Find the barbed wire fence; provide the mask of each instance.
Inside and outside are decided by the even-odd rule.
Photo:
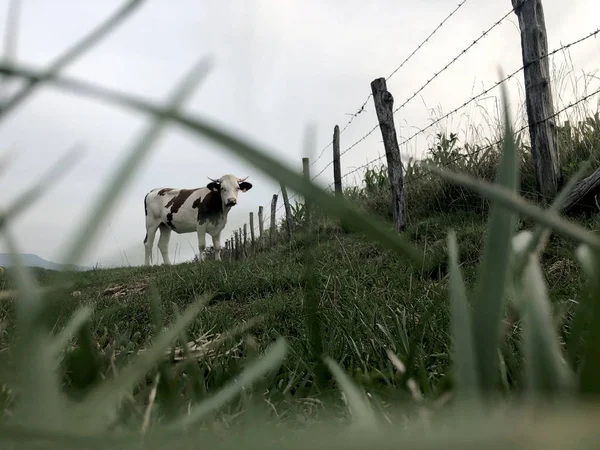
[[[292,206],[291,202],[300,195],[296,193],[290,196],[281,189],[272,196],[271,202],[259,207],[258,215],[251,213],[249,233],[246,223],[234,232],[232,237],[225,242],[225,259],[235,259],[244,258],[277,244],[284,237],[291,233],[291,227],[285,231],[279,230],[277,222],[277,213],[286,207],[286,216],[280,225],[285,222],[287,228],[292,226],[294,218],[289,215],[296,216],[303,213],[297,211],[303,204]],[[543,52],[489,87],[485,88],[448,112],[412,134],[398,143],[398,148],[407,144],[431,129],[436,125],[494,91],[503,83],[556,54],[595,37],[600,33],[600,29],[596,29],[569,43],[562,45],[550,52]],[[519,13],[518,8],[523,8],[525,3],[538,1],[540,0],[522,0],[519,4],[495,21],[468,46],[456,54],[450,61],[437,71],[411,95],[392,110],[392,116],[404,108],[436,79],[472,48],[478,44],[513,13]],[[515,135],[541,124],[551,121],[561,114],[600,93],[598,89],[537,120],[533,120],[529,116],[529,123],[515,130]],[[387,81],[395,75],[461,8],[469,0],[462,0],[433,30],[388,76],[381,79]],[[362,143],[381,125],[378,121],[369,131],[340,152],[338,147],[338,157],[331,160],[315,176],[309,176],[312,182],[323,174],[332,166],[339,163],[340,158]],[[351,116],[341,130],[336,126],[339,146],[339,138],[365,109],[369,101],[374,98],[372,91]],[[387,153],[363,164],[340,176],[338,183],[386,158]],[[335,137],[320,152],[311,164],[305,157],[304,170],[308,171],[325,156],[327,150],[335,145]],[[480,146],[478,151],[483,152],[499,147],[502,143],[501,139],[484,146]],[[418,181],[422,177],[430,174],[426,172],[419,176],[405,179],[403,189],[409,183]],[[269,212],[269,228],[264,227],[265,211]],[[326,189],[332,188],[335,184],[335,179]],[[285,201],[276,206],[281,196]],[[460,154],[457,159],[465,156]]]

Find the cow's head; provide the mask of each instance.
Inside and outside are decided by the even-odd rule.
[[[220,192],[222,203],[224,208],[236,205],[238,193],[239,191],[246,192],[252,188],[252,184],[246,181],[245,181],[248,177],[240,179],[233,175],[225,175],[216,180],[209,177],[210,183],[207,184],[207,188],[214,192]]]

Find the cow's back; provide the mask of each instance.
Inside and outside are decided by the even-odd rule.
[[[194,202],[208,193],[209,189],[205,188],[186,189],[168,188],[157,188],[150,191],[147,196],[146,203],[147,213],[152,215],[155,219],[166,225],[175,232],[182,233],[196,231],[197,211],[193,206]]]

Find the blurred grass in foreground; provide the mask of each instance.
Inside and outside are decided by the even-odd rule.
[[[57,448],[138,448],[142,442],[145,448],[206,446],[236,448],[355,448],[367,445],[406,446],[413,448],[498,448],[517,443],[521,448],[599,445],[597,405],[587,404],[600,389],[600,315],[595,308],[600,291],[599,242],[597,235],[559,216],[554,206],[545,211],[517,196],[520,177],[517,150],[507,111],[504,122],[504,142],[494,185],[439,168],[431,168],[449,180],[475,190],[490,200],[492,207],[474,294],[468,294],[461,271],[455,230],[448,230],[452,351],[452,397],[443,408],[433,409],[413,398],[418,413],[406,423],[395,423],[387,413],[331,358],[314,350],[334,379],[350,414],[336,415],[303,425],[268,420],[269,403],[261,400],[261,387],[270,386],[284,360],[294,357],[285,338],[279,337],[259,356],[253,354],[253,343],[246,339],[241,374],[216,392],[203,392],[194,382],[194,372],[211,351],[223,353],[223,346],[255,324],[245,324],[228,335],[204,340],[198,348],[188,339],[189,326],[212,297],[210,292],[200,293],[182,312],[174,305],[174,320],[166,327],[157,292],[149,292],[148,301],[152,305],[155,337],[142,351],[131,351],[132,336],[113,342],[109,359],[112,374],[99,376],[97,346],[87,327],[95,312],[91,304],[79,307],[59,330],[51,329],[61,303],[54,294],[41,290],[31,272],[16,259],[10,276],[17,290],[16,312],[16,337],[9,350],[14,366],[2,367],[5,394],[13,406],[0,425],[0,441],[6,446]],[[175,122],[193,134],[211,139],[297,192],[353,230],[361,233],[422,268],[425,254],[379,220],[369,216],[347,200],[339,200],[273,159],[262,149],[195,116],[179,113],[178,108],[201,77],[202,63],[195,68],[162,108],[136,98],[56,75],[58,71],[42,74],[1,62],[0,73],[24,77],[34,83],[49,83],[147,113],[154,122],[135,142],[108,189],[94,203],[103,207],[91,214],[65,255],[65,262],[76,265],[105,215],[168,121]],[[570,354],[575,347],[582,356],[580,361],[566,358],[554,324],[540,259],[548,232],[557,232],[577,242],[576,256],[589,281],[588,294],[580,305],[573,321],[582,329],[589,325],[590,335],[570,334],[566,346]],[[521,390],[508,396],[499,394],[501,366],[498,356],[503,312],[507,301],[523,317],[520,350],[524,361]],[[68,395],[62,387],[60,368],[67,357],[73,360],[71,378],[84,371],[93,379],[79,395]],[[305,289],[311,310],[307,321],[314,342],[321,342],[311,266],[309,259]],[[186,410],[174,406],[185,394],[176,387],[180,368],[172,367],[178,341],[185,368],[186,384],[192,391]],[[213,414],[233,401],[241,402],[247,413],[242,421],[218,422]],[[409,388],[415,384],[407,362],[386,348],[389,357]],[[10,227],[19,209],[8,209],[16,212],[0,221],[5,242],[11,251],[18,255]],[[514,232],[515,221],[520,214],[539,223],[533,231]],[[134,396],[147,398],[143,412],[132,406]],[[70,274],[65,272],[58,281],[67,282]],[[75,337],[78,344],[74,351],[69,345]]]

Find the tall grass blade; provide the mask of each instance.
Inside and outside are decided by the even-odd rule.
[[[477,281],[473,316],[475,325],[474,331],[479,380],[485,395],[493,390],[496,382],[498,361],[496,353],[500,334],[500,324],[504,295],[509,263],[511,239],[517,215],[499,202],[492,200],[491,210],[487,228],[487,235],[484,244],[482,260],[479,270],[479,276]],[[516,193],[519,183],[519,172],[517,151],[511,126],[508,108],[506,88],[502,84],[502,103],[505,109],[504,122],[504,140],[497,178],[495,184],[504,187],[512,193]]]
[[[152,115],[169,118],[181,126],[197,135],[202,135],[219,144],[252,164],[264,173],[316,203],[329,215],[337,217],[347,222],[348,229],[360,231],[375,240],[410,258],[417,265],[423,264],[423,252],[420,251],[405,238],[378,220],[365,213],[361,213],[358,208],[346,199],[339,199],[329,194],[311,182],[307,181],[300,175],[277,161],[257,145],[253,145],[214,125],[189,113],[182,114],[154,105],[150,102],[89,83],[63,76],[58,76],[51,79],[52,84],[63,89],[111,103],[117,104]],[[27,78],[36,78],[38,72],[0,62],[0,73]]]
[[[521,253],[521,257],[515,262],[516,266],[515,271],[519,273],[524,270],[524,267],[527,263],[527,258],[531,253],[535,251],[540,255],[552,231],[548,227],[536,222],[534,229],[532,238],[528,241],[528,245],[525,251]],[[568,181],[559,192],[547,210],[558,213],[568,196],[590,167],[595,160],[597,153],[597,148],[590,155],[588,159],[581,164],[578,170]]]
[[[81,158],[82,154],[78,147],[74,147],[63,155],[35,184],[20,195],[0,214],[0,230],[11,220],[14,220],[44,194],[48,191],[52,184],[58,181]]]
[[[74,312],[65,326],[54,338],[51,347],[51,352],[56,356],[65,349],[71,339],[77,332],[90,318],[94,309],[89,306],[83,306]]]
[[[13,60],[15,56],[17,44],[18,27],[22,3],[21,0],[9,0],[6,17],[5,34],[4,36],[3,47],[5,54],[3,59],[7,61]],[[3,92],[5,77],[1,76],[0,79],[0,110],[3,102]]]
[[[255,382],[261,377],[281,364],[287,352],[287,344],[284,338],[281,337],[265,351],[265,355],[261,358],[249,365],[237,378],[230,382],[216,394],[210,398],[193,407],[188,415],[183,418],[166,427],[171,430],[175,429],[188,428],[204,419],[207,415],[221,407],[241,393],[244,388]]]
[[[590,251],[584,252],[580,251],[580,259],[587,260],[588,272],[591,265],[594,269],[592,273],[590,295],[582,300],[586,304],[578,311],[578,315],[583,315],[583,312],[589,314],[589,332],[586,337],[582,350],[582,354],[581,369],[579,375],[579,389],[582,394],[598,396],[600,392],[600,355],[600,280],[598,275],[600,266],[600,252],[597,248]],[[578,341],[572,343],[576,345]]]
[[[455,379],[457,396],[466,401],[480,397],[481,389],[477,367],[472,326],[472,315],[468,303],[467,294],[459,266],[457,241],[455,232],[451,229],[448,233],[448,246],[450,273],[449,284],[451,307],[451,332],[454,343],[453,357],[455,372]]]
[[[370,404],[361,390],[353,382],[350,378],[340,367],[334,360],[329,357],[325,357],[324,360],[330,370],[335,378],[345,396],[351,413],[357,426],[370,430],[374,430],[378,428],[378,422],[374,412]]]
[[[567,350],[568,358],[572,368],[576,368],[577,353],[583,337],[585,326],[589,323],[596,300],[600,295],[597,273],[594,268],[595,266],[594,255],[589,246],[581,243],[576,250],[575,255],[587,278],[587,285],[577,305],[571,325],[571,329],[567,341]]]
[[[17,335],[13,348],[15,353],[18,384],[17,388],[20,397],[14,413],[14,422],[28,426],[51,429],[61,427],[63,423],[63,409],[64,405],[60,393],[60,383],[55,370],[55,363],[47,330],[42,321],[45,307],[41,293],[29,270],[24,264],[10,231],[5,227],[4,236],[7,247],[11,254],[15,283],[19,295],[16,304],[17,315],[16,331]]]
[[[458,173],[431,165],[426,165],[430,170],[449,180],[478,192],[485,197],[495,202],[536,221],[546,226],[561,235],[587,245],[594,249],[600,249],[600,241],[597,236],[581,226],[562,218],[559,214],[553,211],[546,211],[542,209],[506,188],[481,181],[473,177]]]
[[[118,10],[104,22],[85,37],[79,41],[53,62],[47,70],[38,77],[30,79],[24,88],[4,103],[0,105],[0,122],[6,117],[8,113],[25,100],[42,83],[51,79],[60,71],[98,43],[136,10],[145,0],[129,0]]]
[[[70,420],[72,428],[84,432],[93,432],[104,431],[114,418],[120,397],[125,392],[130,392],[136,384],[146,375],[149,370],[164,358],[164,353],[172,342],[180,336],[182,330],[194,319],[210,297],[204,295],[191,304],[168,330],[161,332],[157,337],[151,347],[137,356],[113,379],[106,381],[89,393],[85,400],[70,411]]]
[[[69,248],[64,259],[67,264],[76,264],[102,223],[101,219],[107,215],[109,210],[114,204],[117,197],[123,190],[129,178],[142,161],[149,153],[152,147],[166,127],[166,116],[157,116],[136,141],[134,146],[128,153],[124,161],[113,174],[99,200],[94,202],[93,213],[87,216],[88,218],[80,229]],[[177,87],[168,102],[167,112],[173,113],[177,110],[196,88],[208,72],[211,62],[211,58],[203,58],[191,68],[192,69]]]
[[[534,399],[549,399],[563,394],[570,385],[571,381],[566,364],[562,356],[557,334],[554,328],[546,286],[537,254],[529,255],[523,272],[515,273],[515,292],[520,298],[518,303],[523,312],[523,327],[525,375],[525,379],[528,392]],[[527,238],[532,239],[533,235],[528,232]]]

